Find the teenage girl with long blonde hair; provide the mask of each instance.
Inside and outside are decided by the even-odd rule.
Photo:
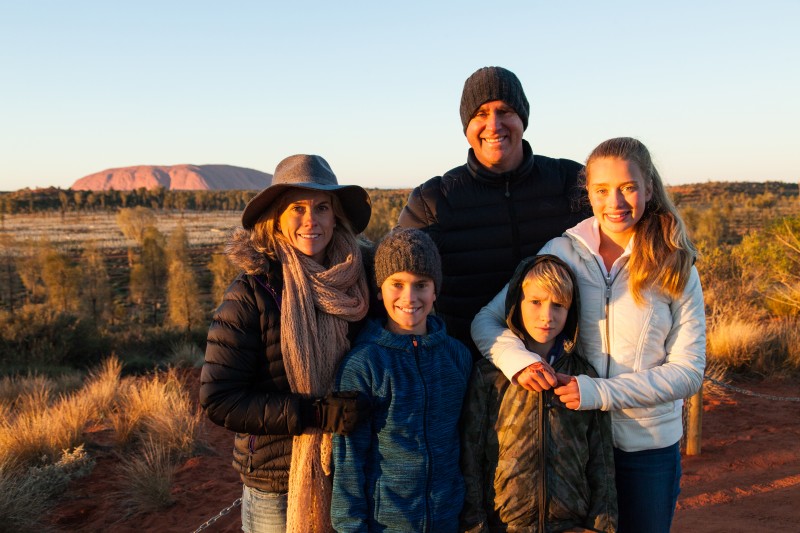
[[[553,388],[566,408],[582,410],[598,409],[612,412],[616,485],[619,498],[619,532],[669,532],[679,491],[681,473],[679,443],[682,433],[682,402],[701,387],[705,363],[705,319],[703,297],[695,262],[696,251],[644,144],[633,138],[614,138],[601,143],[588,157],[585,170],[585,185],[594,215],[547,243],[539,253],[551,253],[563,259],[576,273],[582,300],[579,339],[583,352],[601,377],[557,375],[538,355],[526,351],[513,334],[503,329],[505,289],[476,316],[471,331],[478,348],[515,383],[534,391]]]

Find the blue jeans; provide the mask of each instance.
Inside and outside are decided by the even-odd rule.
[[[681,466],[679,442],[671,446],[659,449],[630,452],[614,449],[616,483],[619,514],[618,533],[669,533],[674,512],[680,490]]]
[[[245,533],[285,533],[286,527],[287,494],[267,492],[244,485],[241,505],[242,529]]]

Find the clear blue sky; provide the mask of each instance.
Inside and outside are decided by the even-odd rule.
[[[583,161],[590,150],[605,138],[624,135],[638,137],[649,146],[668,184],[727,180],[798,181],[800,146],[800,4],[797,0],[657,2],[615,1],[404,2],[292,2],[0,0],[0,190],[53,186],[65,188],[82,176],[109,168],[143,164],[230,164],[271,172],[282,158],[293,153],[317,153],[327,158],[341,181],[369,187],[410,187],[464,162],[468,147],[457,111],[464,80],[480,66],[501,65],[518,74],[532,107],[526,137],[537,153]]]

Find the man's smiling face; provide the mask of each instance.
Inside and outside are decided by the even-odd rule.
[[[478,161],[491,172],[498,173],[507,172],[516,169],[523,161],[523,148],[522,139],[524,128],[522,120],[513,108],[501,100],[493,100],[480,106],[468,124],[466,134],[469,143],[473,150]]]

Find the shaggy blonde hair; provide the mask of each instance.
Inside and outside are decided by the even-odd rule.
[[[572,279],[562,266],[551,261],[540,261],[533,266],[526,274],[521,285],[523,289],[531,283],[545,291],[550,295],[552,300],[562,305],[564,308],[569,309],[572,304],[573,286]],[[520,301],[525,300],[524,292],[520,296]]]
[[[666,191],[660,176],[645,145],[636,139],[627,137],[608,139],[595,148],[587,159],[583,176],[583,186],[587,186],[591,178],[591,165],[595,160],[603,158],[615,158],[634,164],[638,167],[652,191],[651,199],[647,201],[644,214],[636,224],[632,252],[628,265],[630,275],[629,286],[635,301],[640,304],[644,302],[643,292],[652,287],[666,295],[676,298],[682,294],[688,281],[697,252],[687,233],[685,225]]]

